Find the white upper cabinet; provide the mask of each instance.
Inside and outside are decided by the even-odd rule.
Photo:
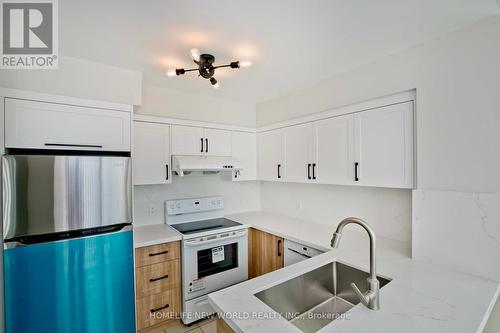
[[[205,151],[203,133],[203,128],[199,127],[186,126],[172,125],[171,129],[173,134],[171,135],[172,141],[172,155],[202,155]]]
[[[286,174],[285,181],[296,182],[307,182],[313,180],[313,162],[314,158],[313,153],[314,149],[313,144],[313,126],[309,123],[284,128],[286,140],[285,154],[286,158]]]
[[[284,131],[280,129],[259,133],[258,138],[258,172],[260,180],[266,180],[283,181],[286,172],[285,159],[286,161],[285,150],[286,144]]]
[[[338,116],[259,133],[259,152],[258,156],[259,172],[259,180],[278,180],[292,182],[298,182],[402,188],[410,188],[414,187],[413,128],[413,102],[410,101],[360,112]],[[280,178],[278,178],[278,165],[280,165]]]
[[[231,150],[232,144],[231,145],[232,136],[232,131],[225,130],[205,128],[203,134],[205,142],[205,154],[209,156],[231,156]]]
[[[350,185],[354,183],[354,137],[353,122],[354,116],[349,114],[315,122],[313,133],[313,143],[315,159],[314,160],[314,177],[317,182],[331,184]]]
[[[414,184],[413,177],[413,102],[406,102],[357,113],[354,117],[355,141],[355,163],[358,163],[356,173],[357,178],[356,183],[360,185],[403,188],[412,188]]]
[[[5,98],[5,144],[7,148],[56,149],[114,151],[130,151],[131,145],[131,113],[126,111],[120,111],[42,102]]]
[[[172,155],[190,155],[225,156],[231,156],[231,131],[190,126],[172,125]]]
[[[133,163],[133,179],[134,185],[161,184],[166,184],[171,183],[170,148],[170,125],[166,124],[144,122],[140,121],[134,121],[133,144],[133,153],[132,157]]]
[[[241,164],[243,169],[237,174],[234,170],[232,177],[233,181],[238,181],[257,180],[257,141],[255,133],[234,131],[232,134],[232,156]]]

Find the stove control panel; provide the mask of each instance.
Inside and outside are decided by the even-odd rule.
[[[213,197],[195,198],[190,199],[170,200],[165,202],[167,215],[175,215],[197,213],[213,211],[220,210],[224,210],[224,199],[220,196]]]

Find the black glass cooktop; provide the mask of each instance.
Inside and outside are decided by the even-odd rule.
[[[225,218],[219,218],[215,219],[206,220],[190,222],[175,224],[170,225],[183,234],[190,234],[227,228],[231,227],[240,226],[241,224]]]

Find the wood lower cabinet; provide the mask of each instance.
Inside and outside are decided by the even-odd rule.
[[[253,278],[276,270],[282,268],[284,265],[284,239],[280,237],[252,228],[249,231],[249,278]]]
[[[234,331],[223,319],[219,318],[217,318],[217,333],[234,333]]]
[[[178,315],[181,310],[181,287],[180,246],[180,242],[171,242],[145,247],[135,249],[136,275],[136,295],[137,329],[140,332],[151,332],[155,325],[160,325],[170,320],[178,318]]]
[[[136,268],[137,299],[143,297],[159,293],[161,291],[180,287],[180,263],[179,259],[159,263]]]

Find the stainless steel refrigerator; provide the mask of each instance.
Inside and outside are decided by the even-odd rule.
[[[131,198],[132,192],[130,157],[118,156],[11,155],[10,155],[4,155],[2,159],[4,271],[5,324],[7,333],[39,332],[62,333],[135,333],[134,280]]]

